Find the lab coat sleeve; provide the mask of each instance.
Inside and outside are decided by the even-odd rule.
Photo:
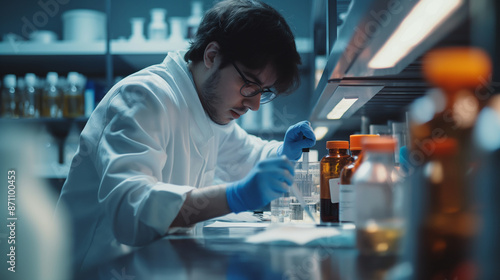
[[[105,218],[111,227],[116,239],[123,244],[135,246],[146,244],[166,234],[171,223],[176,216],[184,201],[187,192],[191,191],[192,187],[162,183],[162,169],[168,157],[165,151],[169,136],[168,129],[163,120],[168,119],[169,115],[160,97],[154,93],[162,90],[153,87],[148,83],[122,86],[119,93],[115,95],[109,103],[104,121],[105,127],[98,144],[95,166],[101,178],[98,194],[98,201],[105,210]]]
[[[216,175],[216,183],[230,182],[242,179],[255,165],[259,161],[263,159],[276,156],[277,149],[283,142],[275,141],[267,141],[253,135],[249,134],[237,124],[233,122],[231,130],[225,137],[221,138]]]

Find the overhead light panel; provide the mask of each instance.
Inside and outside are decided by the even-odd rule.
[[[317,141],[321,140],[325,137],[328,132],[328,128],[324,126],[319,126],[314,129],[314,133]]]
[[[340,119],[344,114],[358,99],[359,98],[342,98],[338,104],[328,113],[327,118],[328,119],[332,120],[336,119]]]
[[[367,66],[373,69],[381,69],[394,67],[397,63],[411,52],[414,48],[434,31],[442,22],[456,11],[461,5],[464,0],[422,0],[417,3],[391,36],[370,61]]]

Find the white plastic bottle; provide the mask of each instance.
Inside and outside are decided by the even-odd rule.
[[[200,1],[193,1],[191,4],[191,15],[188,17],[187,22],[187,33],[186,35],[188,39],[194,38],[198,29],[198,27],[200,24],[202,20],[203,14],[203,3]]]
[[[168,27],[166,22],[165,19],[167,13],[166,9],[159,8],[155,8],[150,11],[151,15],[151,21],[148,27],[148,39],[152,41],[157,41],[166,40],[168,31]]]

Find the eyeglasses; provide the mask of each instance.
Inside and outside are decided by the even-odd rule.
[[[270,88],[264,88],[264,89],[258,84],[247,79],[233,61],[232,64],[239,74],[243,80],[244,81],[244,85],[240,88],[240,94],[245,97],[252,97],[257,95],[261,93],[260,103],[263,104],[267,103],[271,101],[276,98],[277,94]]]

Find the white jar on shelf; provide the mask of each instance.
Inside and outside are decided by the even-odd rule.
[[[155,8],[150,11],[151,13],[151,21],[148,27],[148,39],[154,41],[158,41],[165,40],[167,39],[168,27],[166,22],[165,19],[167,13],[166,9],[159,8]]]
[[[145,41],[144,32],[143,34],[144,26],[144,18],[136,17],[130,19],[131,24],[132,28],[132,34],[130,38],[130,41],[136,42],[140,42]]]
[[[187,38],[190,39],[195,37],[198,27],[202,20],[203,14],[203,2],[201,1],[193,1],[191,4],[191,15],[188,17],[187,22]]]
[[[170,19],[171,33],[169,40],[172,42],[183,42],[185,39],[183,32],[185,24],[186,23],[185,18],[179,17],[171,17]]]

